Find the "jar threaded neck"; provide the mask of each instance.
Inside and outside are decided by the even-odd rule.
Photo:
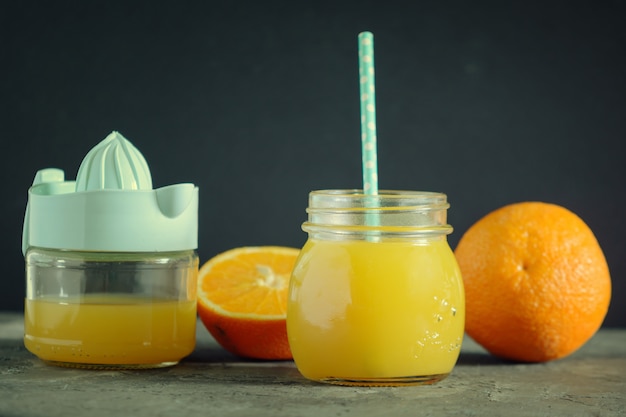
[[[447,222],[447,210],[450,206],[444,193],[413,191],[382,190],[376,195],[365,195],[362,190],[354,189],[352,190],[321,190],[311,192],[309,196],[308,221],[301,226],[311,237],[332,238],[360,238],[375,237],[396,238],[443,237],[452,232],[452,227]]]

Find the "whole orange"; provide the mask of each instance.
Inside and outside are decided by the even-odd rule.
[[[610,274],[604,254],[594,234],[581,218],[564,207],[543,202],[522,202],[508,205],[491,212],[471,226],[460,239],[455,252],[464,281],[466,297],[466,333],[495,356],[525,362],[542,362],[565,357],[576,350],[592,337],[602,324],[609,306],[611,294]]]

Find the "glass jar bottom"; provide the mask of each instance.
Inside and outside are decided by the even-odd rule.
[[[418,376],[394,377],[384,378],[349,378],[331,377],[319,379],[320,382],[336,385],[349,386],[401,386],[430,385],[438,382],[446,378],[450,373],[445,373],[441,374]]]
[[[169,367],[173,366],[179,363],[179,361],[174,361],[151,364],[102,364],[86,363],[66,362],[60,361],[42,360],[45,364],[68,368],[88,369],[95,370],[127,370],[150,369],[155,369]]]

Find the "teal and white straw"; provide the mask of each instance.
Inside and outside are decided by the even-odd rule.
[[[378,195],[377,148],[376,121],[375,92],[374,53],[374,45],[373,34],[370,32],[363,32],[358,35],[360,90],[361,131],[362,139],[363,190],[366,195]]]

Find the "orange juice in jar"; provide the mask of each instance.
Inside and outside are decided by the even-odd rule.
[[[355,190],[312,191],[309,202],[309,221],[302,226],[309,235],[292,274],[288,304],[287,324],[290,345],[297,368],[307,378],[318,381],[346,385],[405,385],[433,383],[444,378],[452,371],[460,352],[464,329],[465,307],[462,281],[458,266],[446,238],[452,229],[446,222],[447,200],[444,194],[423,192],[385,191],[375,196],[366,196]]]

